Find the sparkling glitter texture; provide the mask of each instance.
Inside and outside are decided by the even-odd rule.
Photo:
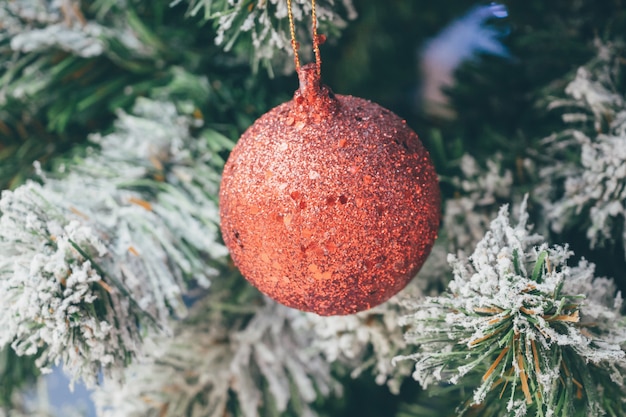
[[[245,277],[262,292],[287,306],[324,315],[345,315],[368,309],[385,301],[405,287],[424,263],[436,238],[440,216],[440,198],[437,176],[429,156],[415,133],[398,116],[376,104],[356,97],[335,95],[321,82],[315,65],[306,65],[299,70],[300,88],[292,100],[273,109],[261,117],[243,134],[226,163],[220,193],[221,231],[235,263]]]

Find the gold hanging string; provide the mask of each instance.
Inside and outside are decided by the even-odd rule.
[[[320,38],[317,32],[316,0],[311,0],[312,16],[312,39],[316,65],[318,75],[321,75],[321,56],[319,47],[319,43]],[[288,13],[290,34],[291,38],[291,43],[294,55],[294,59],[296,71],[299,71],[301,65],[298,52],[298,43],[296,39],[294,19],[293,20],[292,0],[287,0]]]
[[[312,12],[312,28],[313,46],[316,63],[316,66],[318,75],[321,75],[321,59],[319,45],[319,40],[317,30],[316,6],[316,0],[311,0]]]
[[[291,43],[294,55],[294,59],[296,71],[299,71],[300,67],[300,61],[298,53],[298,44],[296,40],[295,32],[295,28],[292,9],[292,0],[287,0],[288,13],[290,32],[291,39]]]

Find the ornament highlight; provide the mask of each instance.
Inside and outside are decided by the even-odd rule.
[[[277,107],[262,116],[242,135],[225,165],[220,192],[221,230],[234,262],[246,279],[268,296],[287,306],[324,315],[345,315],[368,309],[385,301],[405,287],[424,263],[435,241],[440,219],[440,197],[437,176],[428,153],[417,136],[404,121],[390,111],[370,101],[350,96],[336,95],[320,82],[319,67],[311,63],[298,69],[300,85],[292,100]]]

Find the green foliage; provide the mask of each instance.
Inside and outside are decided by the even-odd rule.
[[[223,280],[217,281],[191,309],[189,317],[173,324],[174,336],[157,337],[154,341],[155,349],[147,354],[143,361],[133,364],[128,370],[127,383],[121,386],[106,380],[102,389],[96,393],[95,400],[102,417],[158,415],[164,417],[221,417],[225,415],[240,417],[280,417],[312,415],[311,406],[319,396],[325,397],[339,388],[330,374],[330,366],[323,357],[308,349],[312,340],[312,335],[297,330],[297,325],[302,313],[278,304],[264,297],[252,287],[234,270],[225,270]]]
[[[89,133],[110,134],[117,110],[128,112],[138,98],[177,102],[179,113],[193,117],[199,123],[190,127],[190,133],[202,146],[192,152],[194,161],[207,152],[214,156],[205,162],[211,170],[218,172],[235,138],[259,116],[276,104],[289,99],[296,86],[295,77],[281,77],[291,70],[286,19],[277,1],[175,0],[106,0],[82,1],[80,11],[55,6],[64,2],[13,0],[0,3],[0,189],[17,187],[33,175],[32,162],[38,160],[51,171],[85,162],[100,146],[84,142]],[[324,81],[338,93],[358,95],[380,103],[405,117],[431,151],[442,179],[444,202],[475,200],[471,212],[482,216],[479,223],[501,203],[535,188],[539,180],[534,166],[525,163],[543,150],[542,138],[564,127],[558,114],[546,112],[546,97],[562,90],[575,70],[595,54],[594,37],[609,40],[622,35],[626,26],[626,8],[623,0],[506,1],[511,16],[501,25],[510,32],[506,40],[512,59],[488,58],[467,64],[457,72],[459,84],[449,92],[458,114],[457,120],[443,121],[424,115],[412,105],[419,78],[416,54],[421,44],[471,5],[457,0],[433,2],[362,0],[357,3],[359,17],[343,29],[351,14],[349,2],[319,1],[321,9],[338,11],[337,16],[322,13],[320,31],[330,36],[322,48]],[[456,404],[468,405],[466,416],[502,415],[505,402],[499,398],[503,386],[516,400],[527,401],[519,373],[507,376],[506,371],[520,366],[512,350],[521,348],[523,368],[534,377],[535,362],[524,355],[534,353],[504,330],[498,331],[502,345],[484,343],[471,351],[456,350],[476,360],[485,357],[460,385],[436,384],[412,399],[393,397],[383,389],[370,389],[365,372],[356,383],[344,378],[347,392],[366,394],[347,396],[342,410],[355,410],[362,415],[379,415],[385,412],[369,404],[385,404],[392,414],[398,401],[405,400],[400,416],[456,416]],[[613,417],[626,414],[617,399],[624,397],[620,386],[603,384],[604,393],[593,398],[591,389],[579,395],[579,384],[587,387],[609,378],[606,369],[584,364],[567,346],[547,359],[563,380],[554,391],[563,404],[576,405],[575,417],[581,415],[590,400]],[[157,179],[172,166],[166,164],[161,171],[152,165],[149,177],[120,184],[121,191],[143,194],[148,200],[168,193],[170,208],[179,209],[175,196],[186,186],[182,181],[164,184]],[[469,153],[480,167],[501,174],[507,193],[481,194],[479,189],[466,189],[455,179],[474,180],[463,169],[463,156]],[[60,32],[78,34],[101,52],[88,54],[74,44],[52,41],[31,49],[18,48],[11,42],[52,25]],[[595,258],[604,275],[623,275],[623,251],[587,252],[578,246],[587,246],[583,230],[568,230],[558,241],[571,241],[577,252]],[[29,363],[11,356],[0,371],[1,396],[8,400],[11,389],[22,387],[34,372]],[[502,381],[479,407],[465,402],[494,363],[490,376],[505,373]],[[309,36],[307,2],[296,0],[298,37],[306,54]],[[254,307],[259,298],[240,298],[234,293],[224,297],[215,310]],[[266,15],[281,44],[268,44],[270,38],[255,38],[261,17]],[[239,310],[219,325],[244,328],[254,312]],[[29,19],[13,6],[34,5],[45,8],[49,20]],[[528,265],[528,276],[536,281],[546,270],[547,257]],[[473,319],[494,320],[502,314],[467,312]],[[267,412],[277,412],[265,384],[263,393]],[[459,211],[458,223],[468,226],[470,214]],[[198,261],[199,254],[185,248],[184,257]],[[215,316],[203,311],[196,319],[200,323]],[[320,413],[335,411],[329,403],[321,403]],[[256,19],[247,31],[240,25],[252,16]],[[294,399],[287,411],[297,415],[299,410]],[[557,366],[563,358],[569,364],[568,373]],[[228,409],[242,413],[232,398]],[[555,411],[565,413],[568,409],[549,403]],[[582,305],[573,300],[571,314]],[[615,89],[621,94],[623,83],[620,78]],[[449,365],[460,365],[458,354]],[[572,152],[566,158],[573,161],[579,156]],[[473,248],[467,243],[461,249],[469,252]],[[529,393],[539,392],[529,383]],[[493,323],[504,327],[505,319]],[[497,361],[505,346],[508,351]],[[253,73],[260,66],[268,70]]]
[[[3,407],[7,407],[12,404],[13,394],[23,389],[34,382],[39,375],[38,369],[35,365],[35,357],[30,357],[18,356],[10,347],[5,347],[0,350],[0,374],[1,378],[0,387],[0,411]]]
[[[109,130],[116,109],[129,109],[138,96],[160,96],[164,90],[174,96],[181,96],[193,102],[204,120],[229,136],[235,137],[275,100],[267,98],[267,89],[258,87],[265,81],[264,76],[253,77],[245,63],[223,53],[211,40],[211,31],[194,23],[192,18],[186,17],[184,6],[170,7],[170,2],[162,1],[148,2],[132,1],[121,3],[102,0],[95,2],[73,12],[60,9],[40,21],[30,19],[17,2],[0,5],[0,16],[12,16],[10,23],[0,27],[0,110],[0,188],[15,187],[32,174],[31,163],[36,160],[46,163],[52,156],[66,151],[74,144],[83,142],[88,132]],[[49,44],[37,44],[39,34],[46,30],[57,33]],[[83,41],[93,49],[76,49],[70,41],[76,36],[84,36]],[[208,78],[208,82],[200,87],[194,80],[194,75]],[[26,46],[17,49],[15,39],[18,34]]]
[[[198,17],[206,21],[212,21],[216,32],[215,43],[223,47],[225,51],[235,50],[239,55],[248,56],[255,73],[262,64],[270,75],[274,75],[274,67],[278,67],[281,73],[293,70],[291,59],[286,59],[292,52],[290,28],[287,16],[287,0],[269,0],[265,1],[245,0],[185,0],[188,4],[188,16]],[[351,0],[336,1],[332,0],[317,0],[316,5],[316,15],[320,32],[329,36],[338,37],[340,32],[346,25],[346,20],[354,19],[357,15]],[[306,58],[310,58],[312,38],[311,23],[312,5],[310,0],[292,0],[292,6],[296,37]],[[179,0],[175,3],[183,2]]]
[[[446,293],[414,304],[416,312],[400,322],[408,327],[406,337],[408,342],[415,345],[415,353],[396,359],[412,359],[417,362],[413,376],[425,387],[435,384],[434,392],[441,391],[439,383],[450,383],[468,390],[457,409],[458,415],[467,416],[480,409],[482,416],[536,416],[581,417],[600,414],[619,415],[626,411],[618,393],[623,389],[626,357],[621,347],[626,340],[626,333],[622,328],[624,320],[620,313],[621,297],[613,298],[616,288],[607,280],[593,277],[594,267],[584,261],[570,268],[565,261],[573,254],[565,248],[540,244],[541,236],[528,234],[527,225],[528,215],[524,203],[520,211],[520,223],[515,226],[509,226],[507,208],[503,208],[471,256],[449,257],[455,276]]]

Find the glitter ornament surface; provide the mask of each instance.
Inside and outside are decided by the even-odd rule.
[[[246,279],[268,296],[287,306],[324,315],[345,315],[368,309],[385,301],[405,287],[425,261],[436,238],[440,216],[440,197],[437,176],[428,153],[416,135],[404,121],[390,111],[370,101],[350,96],[335,95],[321,84],[318,69],[312,64],[299,69],[300,86],[292,100],[273,109],[259,118],[242,136],[233,150],[225,166],[220,193],[220,209],[222,233],[234,262]]]

